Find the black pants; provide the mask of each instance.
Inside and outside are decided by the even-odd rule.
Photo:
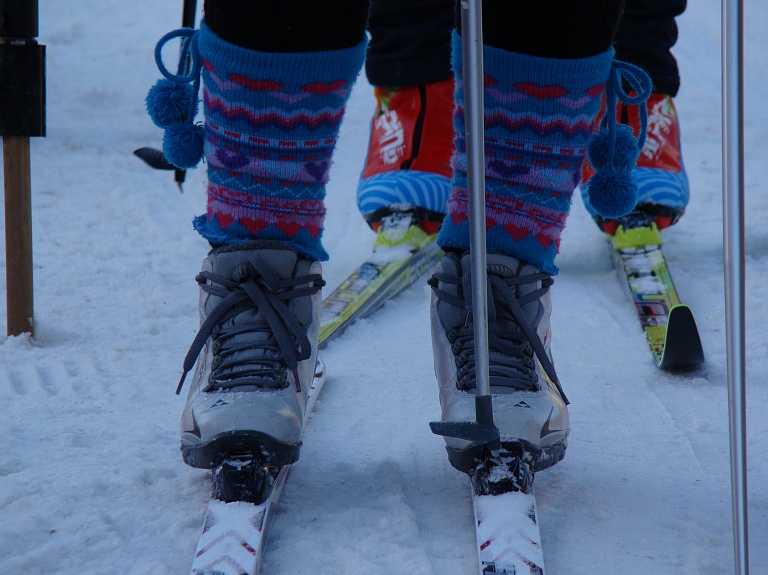
[[[361,41],[367,24],[372,38],[365,70],[372,84],[383,86],[408,86],[434,82],[450,76],[450,36],[455,20],[455,0],[217,0],[205,0],[205,15],[208,25],[225,40],[247,48],[275,52],[294,52],[336,49],[353,46]],[[621,25],[617,25],[625,0],[483,0],[484,23],[483,30],[485,44],[520,53],[553,58],[576,58],[599,54],[615,43],[618,57],[641,66],[649,72],[657,90],[675,95],[679,86],[677,65],[669,50],[678,37],[674,17],[684,11],[686,0],[627,0]]]
[[[366,64],[366,72],[370,83],[380,86],[402,86],[426,84],[450,77],[450,31],[453,26],[453,0],[371,0],[369,27],[371,42]],[[677,40],[677,27],[674,19],[686,9],[686,0],[626,0],[624,9],[615,38],[616,58],[642,67],[651,77],[656,91],[675,96],[679,90],[680,81],[677,63],[670,50]],[[538,9],[544,8],[550,13],[559,13],[560,19],[573,26],[583,26],[573,13],[564,13],[560,3],[544,0],[532,0],[527,3]],[[530,44],[539,32],[526,26],[522,44]],[[518,49],[513,51],[543,55],[540,48],[533,51]],[[489,21],[489,14],[484,1],[484,20]],[[547,18],[540,20],[546,26]],[[605,9],[598,4],[598,11]]]

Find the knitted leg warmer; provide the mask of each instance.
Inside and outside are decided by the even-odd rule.
[[[323,202],[331,159],[347,99],[364,59],[366,40],[351,48],[316,52],[288,53],[257,52],[224,41],[202,23],[199,39],[199,50],[203,63],[203,97],[205,116],[205,157],[208,163],[207,213],[194,219],[194,226],[200,234],[214,244],[228,244],[255,239],[268,239],[288,242],[304,255],[322,261],[328,258],[321,241],[325,210]]]
[[[570,207],[572,194],[580,179],[580,169],[611,67],[613,52],[612,48],[596,56],[574,59],[555,59],[523,55],[484,45],[485,94],[485,158],[487,251],[514,256],[550,274],[558,272],[553,262]],[[448,211],[437,241],[444,248],[469,249],[469,236],[464,103],[461,79],[461,39],[454,34],[452,62],[456,78],[456,108],[454,116],[456,150],[453,160],[454,173]]]

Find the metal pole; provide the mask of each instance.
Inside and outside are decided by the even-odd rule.
[[[482,25],[482,8],[480,0],[461,0],[463,82],[469,210],[470,244],[472,284],[472,297],[474,328],[476,383],[476,406],[478,423],[493,426],[493,415],[490,398],[488,347],[488,317],[486,255],[484,136],[484,87]]]
[[[747,469],[746,434],[745,321],[745,281],[743,119],[743,0],[723,0],[722,8],[723,186],[724,229],[724,253],[729,409],[732,499],[735,567],[737,575],[749,575],[748,540]]]

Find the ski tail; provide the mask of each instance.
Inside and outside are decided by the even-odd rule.
[[[672,308],[669,313],[663,352],[658,364],[661,369],[671,370],[697,366],[705,361],[703,349],[693,313],[687,305],[681,304]]]
[[[639,319],[658,367],[667,370],[689,369],[694,368],[704,362],[704,353],[696,323],[690,308],[681,302],[671,276],[667,262],[662,251],[663,239],[655,222],[646,222],[642,225],[619,226],[614,235],[610,236],[613,245],[618,267],[629,289]]]

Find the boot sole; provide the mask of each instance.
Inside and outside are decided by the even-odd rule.
[[[182,456],[185,463],[191,467],[206,469],[213,469],[221,465],[225,459],[240,456],[253,457],[255,461],[262,465],[279,468],[285,465],[295,463],[299,457],[301,443],[282,443],[270,436],[260,432],[242,431],[220,433],[207,442],[198,446],[181,445]]]
[[[553,466],[564,458],[567,445],[567,440],[542,448],[523,440],[517,440],[509,442],[502,442],[502,452],[519,458],[527,464],[532,472],[537,472]],[[460,449],[446,447],[450,464],[457,470],[468,474],[476,469],[479,463],[491,456],[486,445],[472,445],[466,448]]]

